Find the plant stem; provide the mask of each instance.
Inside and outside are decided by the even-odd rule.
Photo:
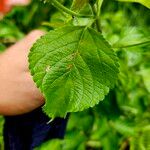
[[[103,1],[104,0],[97,0],[96,4],[93,5],[92,8],[94,16],[96,16],[96,26],[98,31],[101,32],[102,32],[101,29],[100,15],[101,8]]]
[[[92,17],[94,16],[90,15],[79,14],[71,10],[64,6],[56,0],[51,0],[53,5],[57,8],[62,10],[66,13],[73,16],[82,17]]]
[[[101,31],[101,25],[100,16],[101,8],[103,1],[104,0],[97,0],[97,15],[96,13],[97,21],[97,25],[98,31],[102,32]]]
[[[92,6],[92,10],[95,17],[96,17],[95,22],[96,26],[98,31],[101,32],[101,27],[100,22],[97,16],[97,10],[95,6],[96,5]]]
[[[129,45],[115,46],[115,45],[111,47],[116,48],[125,48],[137,46],[148,44],[150,43],[150,41],[146,41],[144,42],[136,43]]]
[[[97,17],[100,17],[101,7],[102,6],[103,0],[97,0]]]

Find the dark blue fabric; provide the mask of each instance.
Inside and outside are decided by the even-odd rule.
[[[57,138],[63,138],[65,133],[66,126],[68,118],[68,117],[65,119],[60,118],[56,118],[55,120],[50,123],[48,123],[50,119],[42,112],[41,108],[34,110],[34,111],[23,115],[13,116],[9,116],[5,117],[4,132],[4,138],[5,146],[5,150],[33,150],[33,148],[37,146],[50,139]]]

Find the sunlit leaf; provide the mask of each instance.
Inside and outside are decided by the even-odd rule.
[[[127,2],[136,2],[141,4],[145,6],[150,9],[150,1],[148,0],[120,0],[118,1]]]
[[[74,112],[83,110],[87,108],[92,107],[100,101],[104,99],[105,95],[108,93],[109,89],[113,87],[116,81],[117,76],[118,72],[118,65],[117,58],[115,54],[108,43],[104,39],[101,34],[92,29],[78,26],[67,26],[65,27],[51,31],[36,42],[32,48],[29,56],[30,68],[33,78],[37,85],[41,90],[43,94],[46,99],[46,103],[43,109],[49,116],[53,118],[58,116],[63,117],[69,112]]]

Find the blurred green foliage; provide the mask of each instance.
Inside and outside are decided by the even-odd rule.
[[[4,120],[2,116],[0,116],[0,150],[3,150],[4,148],[3,135],[3,126]]]
[[[66,133],[64,140],[55,139],[42,144],[37,150],[129,150],[150,150],[150,60],[150,10],[140,4],[132,3],[123,3],[112,0],[104,0],[101,13],[101,26],[104,37],[111,43],[119,58],[120,66],[120,73],[115,87],[104,100],[96,106],[85,111],[71,114],[69,120]],[[0,21],[0,51],[6,50],[5,48],[19,40],[31,30],[37,28],[48,30],[64,25],[65,15],[55,9],[47,3],[44,3],[40,1],[33,0],[29,6],[25,7],[16,7]],[[89,21],[85,18],[73,18],[75,23],[84,24]],[[70,7],[72,0],[60,0],[65,5]],[[0,132],[0,149],[3,149],[3,144],[2,129]],[[3,123],[3,119],[0,120],[1,129]],[[85,10],[80,11],[88,11],[88,6],[85,6]]]

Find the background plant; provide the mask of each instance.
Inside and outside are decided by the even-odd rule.
[[[149,51],[150,45],[149,46],[150,29],[149,25],[150,21],[150,12],[147,8],[137,4],[132,4],[124,3],[108,0],[104,0],[100,14],[100,28],[104,37],[111,44],[119,59],[120,71],[115,87],[104,100],[94,107],[82,112],[76,113],[72,113],[70,117],[65,140],[55,140],[44,144],[37,149],[74,149],[94,149],[115,150],[119,149],[148,150],[150,147],[149,137],[150,129],[149,123],[150,123],[149,101],[150,97],[149,93],[150,91],[150,79],[149,75],[150,71],[150,66],[149,61],[150,55]],[[3,50],[8,46],[24,36],[29,31],[37,27],[43,28],[47,30],[62,26],[66,23],[76,25],[86,25],[93,20],[85,17],[76,17],[64,14],[62,11],[58,11],[48,3],[44,4],[40,2],[33,1],[27,8],[21,7],[16,8],[3,19],[0,24],[1,50]],[[62,1],[63,5],[70,8],[72,0],[68,1]],[[89,14],[87,6],[82,10],[80,10],[81,14]],[[96,29],[97,27],[97,23],[91,26]],[[72,8],[75,12],[79,12],[79,10]],[[23,18],[18,16],[22,14]],[[33,10],[30,12],[27,10]],[[42,13],[43,15],[38,16]]]

